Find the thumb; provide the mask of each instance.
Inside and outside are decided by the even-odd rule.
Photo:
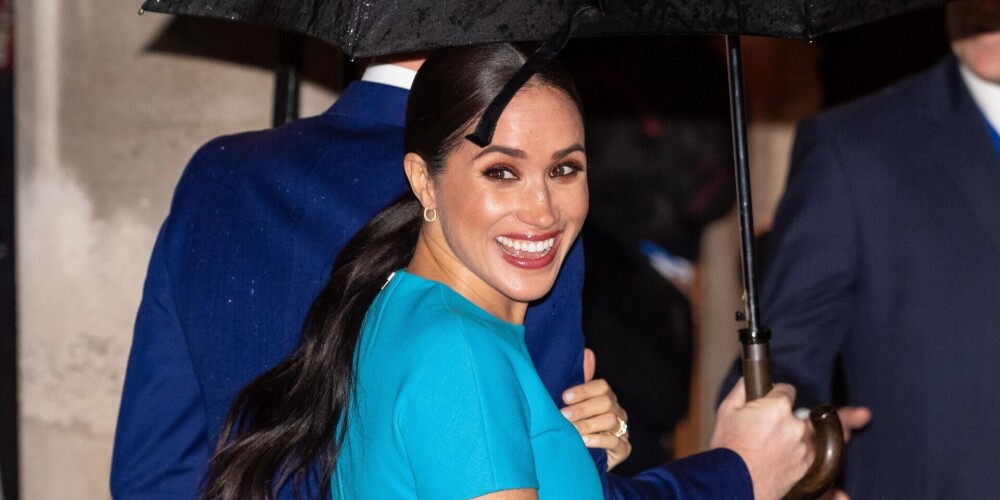
[[[596,367],[596,357],[593,351],[585,347],[583,359],[583,364],[584,382],[590,382],[594,378]]]

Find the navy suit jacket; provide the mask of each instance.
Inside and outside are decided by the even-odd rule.
[[[1000,164],[987,123],[962,82],[956,60],[951,56],[934,67],[874,95],[803,122],[798,129],[786,192],[777,212],[772,233],[772,258],[764,273],[761,301],[763,321],[771,326],[775,380],[793,383],[799,389],[798,403],[807,406],[830,400],[834,366],[839,363],[849,405],[869,406],[874,414],[869,426],[852,437],[846,456],[845,489],[854,499],[917,498],[963,499],[995,498],[1000,490],[1000,425],[996,419],[1000,408],[1000,263]]]
[[[357,81],[321,116],[297,121],[277,129],[224,137],[208,143],[195,154],[179,182],[171,208],[154,247],[135,330],[115,440],[111,484],[113,496],[120,499],[163,499],[194,498],[233,396],[243,386],[283,358],[295,346],[307,308],[326,281],[334,256],[363,224],[409,187],[402,170],[405,89]],[[583,275],[582,247],[576,244],[551,294],[528,310],[525,339],[540,376],[556,402],[564,389],[582,382],[581,294]],[[653,470],[632,481],[601,474],[609,497],[687,497],[750,498],[749,474],[739,457],[727,450],[718,450]],[[604,452],[593,452],[600,471],[606,469]]]

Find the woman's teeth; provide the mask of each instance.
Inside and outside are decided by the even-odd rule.
[[[501,247],[509,252],[515,252],[544,253],[548,252],[553,246],[555,241],[555,237],[539,241],[518,240],[502,236],[500,236],[495,239],[501,246]]]

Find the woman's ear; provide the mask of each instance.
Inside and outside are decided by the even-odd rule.
[[[437,208],[435,195],[433,187],[433,181],[426,163],[423,158],[415,153],[411,152],[405,155],[404,160],[404,170],[409,182],[411,189],[424,208]]]

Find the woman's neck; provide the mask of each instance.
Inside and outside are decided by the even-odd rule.
[[[421,231],[413,257],[407,267],[407,272],[429,280],[440,282],[490,314],[508,323],[522,324],[527,310],[527,303],[513,300],[489,285],[467,268],[448,249],[427,240]]]

